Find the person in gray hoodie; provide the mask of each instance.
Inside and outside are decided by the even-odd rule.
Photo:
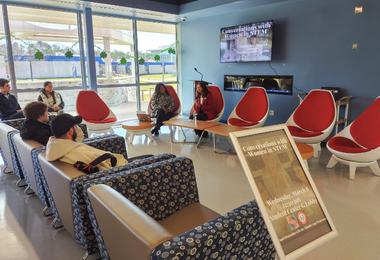
[[[97,149],[82,143],[83,137],[83,132],[76,125],[82,122],[82,116],[74,116],[64,113],[54,118],[51,123],[51,129],[54,135],[55,136],[50,137],[46,147],[46,159],[49,161],[59,160],[73,165],[78,161],[89,164],[102,155],[109,152]],[[110,159],[108,159],[97,165],[100,171],[112,168]],[[119,166],[129,162],[120,154],[111,154],[118,160],[115,166]]]

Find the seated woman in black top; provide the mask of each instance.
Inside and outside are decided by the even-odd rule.
[[[168,120],[173,116],[173,112],[172,112],[175,106],[175,101],[171,94],[169,93],[164,84],[160,83],[156,85],[154,94],[153,94],[151,103],[153,110],[151,114],[152,117],[157,117],[156,126],[151,130],[152,134],[159,135],[159,133],[160,127],[164,124],[161,122]]]
[[[53,136],[53,134],[48,123],[49,119],[48,114],[47,104],[37,101],[27,104],[23,111],[24,115],[26,119],[22,126],[20,130],[20,136],[25,139],[34,140],[46,146],[50,136]]]

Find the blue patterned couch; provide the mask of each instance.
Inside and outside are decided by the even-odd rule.
[[[169,158],[175,157],[174,155],[168,154],[150,157],[136,161],[110,169],[92,174],[87,175],[72,166],[60,161],[47,162],[43,155],[44,149],[33,151],[35,160],[35,165],[39,170],[39,174],[53,212],[57,220],[61,222],[69,233],[73,236],[86,252],[86,254],[92,254],[98,251],[97,243],[94,237],[83,196],[83,183],[89,180],[112,174],[116,172],[123,171]],[[125,139],[117,135],[104,135],[94,141],[92,137],[83,142],[95,148],[116,153],[122,154],[126,157]]]
[[[127,199],[156,221],[162,223],[171,218],[173,214],[199,202],[198,193],[193,164],[190,159],[183,157],[175,158],[131,170],[110,175],[104,178],[91,180],[84,184],[84,193],[89,214],[99,247],[103,259],[110,259],[94,210],[89,198],[89,189],[95,188],[101,184],[107,185]],[[151,259],[210,259],[210,253],[214,257],[216,252],[223,257],[217,259],[245,259],[246,255],[250,259],[274,259],[275,255],[274,247],[259,210],[255,202],[251,202],[237,209],[206,223],[180,235],[157,244],[152,253]],[[125,248],[121,248],[124,253],[119,254],[119,258],[113,255],[111,259],[131,259]],[[126,232],[122,231],[116,239],[124,241],[122,237]],[[110,231],[112,235],[116,231],[105,227],[106,231]],[[112,208],[119,208],[118,204],[113,204]],[[214,251],[216,245],[220,251]],[[114,214],[120,216],[119,212]],[[128,243],[133,244],[129,239]]]
[[[7,136],[8,142],[9,147],[5,151],[10,154],[3,154],[0,147],[1,155],[7,167],[21,179],[19,180],[25,180],[27,186],[31,188],[31,187],[35,185],[31,185],[31,181],[25,171],[23,163],[21,159],[15,143],[14,136],[19,133],[21,127],[26,119],[22,118],[23,119],[8,120],[0,122],[10,126],[6,129],[8,130]],[[45,205],[47,208],[50,207],[45,190],[42,187],[41,181],[38,172],[35,172],[35,177],[37,189],[36,193],[40,199]],[[85,138],[89,137],[88,136],[87,128],[85,124],[80,124],[78,125],[82,130]],[[53,115],[49,115],[49,122],[56,116]],[[11,158],[8,160],[4,158]]]
[[[90,221],[89,212],[88,212],[83,191],[83,187],[86,182],[94,180],[103,180],[111,174],[115,174],[119,172],[123,172],[146,165],[151,164],[173,158],[175,157],[175,155],[168,153],[150,157],[107,170],[92,174],[86,175],[81,176],[73,180],[71,184],[71,189],[73,209],[74,224],[75,232],[75,237],[77,241],[82,247],[85,251],[91,254],[99,251],[98,246],[92,226]]]
[[[42,170],[38,159],[38,155],[46,151],[46,147],[39,147],[41,148],[36,148],[31,151],[32,158],[35,174],[38,193],[43,195],[40,198],[43,203],[47,206],[51,208],[53,214],[58,221],[62,223],[61,219],[58,212],[49,188]],[[123,154],[126,158],[127,154],[124,138],[114,134],[109,135],[104,135],[88,138],[82,142],[98,149],[109,151],[115,153]]]

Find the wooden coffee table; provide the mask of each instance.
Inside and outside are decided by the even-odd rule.
[[[176,119],[165,121],[163,123],[170,126],[174,126],[188,128],[192,129],[201,130],[203,131],[198,141],[199,142],[186,142],[186,134],[184,141],[180,142],[177,142],[173,141],[174,131],[171,131],[171,141],[174,143],[193,143],[197,144],[197,148],[200,146],[202,137],[205,129],[214,126],[221,125],[218,123],[210,122],[206,121],[202,121],[198,120],[196,121],[188,119],[180,118],[182,119]]]
[[[133,120],[131,121],[127,121],[123,123],[122,124],[122,128],[126,129],[127,130],[125,138],[127,139],[130,138],[129,143],[132,143],[135,135],[146,135],[150,140],[154,140],[151,133],[151,129],[155,126],[155,122],[141,122],[138,120]]]
[[[219,125],[208,128],[205,129],[205,131],[212,133],[213,133],[213,146],[214,152],[218,154],[225,153],[236,153],[234,150],[233,146],[230,141],[229,134],[231,132],[239,131],[243,130],[247,130],[247,128],[239,127],[226,124],[221,124],[223,125]],[[216,135],[219,135],[227,137],[227,140],[230,147],[227,151],[219,152],[216,151]]]
[[[314,150],[313,147],[307,144],[298,142],[295,142],[296,145],[301,155],[304,160],[304,164],[305,163],[307,168],[309,168],[308,165],[307,159],[313,157]]]

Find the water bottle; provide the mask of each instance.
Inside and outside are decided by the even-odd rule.
[[[197,114],[195,111],[193,114],[193,118],[196,125],[197,122]]]

